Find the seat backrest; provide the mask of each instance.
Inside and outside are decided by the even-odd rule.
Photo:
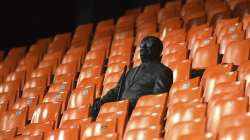
[[[182,81],[178,81],[172,84],[171,88],[169,92],[170,95],[174,94],[175,92],[185,90],[199,86],[200,78],[201,77],[198,77],[194,78]]]
[[[188,139],[197,140],[215,140],[215,136],[211,133],[192,133],[194,134],[190,134],[181,136],[179,140],[190,140]]]
[[[45,137],[47,136],[48,132],[52,131],[53,127],[53,123],[49,122],[45,122],[45,123],[32,124],[26,125],[24,130],[22,131],[22,135],[26,136],[37,135],[41,135]]]
[[[132,113],[130,117],[131,118],[138,116],[141,116],[153,114],[157,114],[161,117],[160,118],[164,117],[162,116],[165,115],[166,107],[157,105],[153,106],[146,106],[138,107],[134,108]]]
[[[91,120],[93,119],[90,118],[86,118],[82,119],[76,119],[63,121],[65,122],[61,124],[59,128],[80,128],[81,132],[82,133],[83,133],[88,125],[91,124]]]
[[[151,114],[149,115],[139,116],[131,118],[128,122],[125,133],[125,135],[127,131],[137,129],[149,128],[150,127],[161,125],[161,119],[155,114]]]
[[[197,119],[189,121],[177,123],[178,124],[174,125],[172,129],[167,133],[166,132],[164,138],[167,139],[172,140],[176,140],[180,138],[181,136],[190,134],[195,133],[205,133],[205,128],[206,120],[203,118],[197,118]]]
[[[223,117],[222,116],[221,122],[219,128],[219,133],[224,133],[228,128],[232,127],[236,127],[244,125],[246,126],[250,124],[250,114],[248,113],[244,114],[236,114],[230,115]]]
[[[244,94],[245,82],[243,81],[235,81],[237,82],[233,82],[221,83],[216,85],[213,92],[215,92],[212,94],[227,93],[232,92],[236,93],[240,93],[238,94],[243,96]]]
[[[84,79],[96,76],[100,76],[102,74],[102,70],[103,70],[101,66],[95,66],[93,67],[87,67],[82,69],[78,78],[78,83],[79,83]]]
[[[47,77],[43,76],[44,77],[36,77],[31,79],[27,81],[26,82],[24,86],[24,89],[31,88],[35,88],[40,87],[44,88],[47,87],[47,82],[46,84],[47,80]]]
[[[131,130],[127,131],[124,137],[124,140],[151,140],[155,138],[159,138],[161,134],[161,126],[157,126],[155,127],[143,129],[139,129]]]
[[[143,96],[139,98],[136,104],[136,107],[149,106],[153,106],[157,105],[164,106],[166,105],[168,94],[166,93],[162,93],[164,94],[153,95],[149,95]]]
[[[90,108],[87,104],[86,106],[83,106],[75,108],[69,109],[63,112],[62,119],[61,117],[60,127],[65,121],[70,120],[79,119],[88,118],[90,110]]]
[[[58,129],[51,131],[50,131],[48,135],[45,139],[46,140],[56,139],[61,140],[79,140],[79,135],[80,133],[79,128],[58,128]]]
[[[169,95],[168,102],[168,107],[169,107],[175,103],[180,102],[193,101],[193,100],[202,98],[202,91],[200,87],[196,87],[192,88],[185,90],[178,91],[174,93]]]
[[[227,73],[215,73],[211,75],[209,75],[206,79],[204,93],[205,101],[208,102],[211,98],[213,94],[214,89],[217,84],[228,82],[232,82],[236,81],[237,76],[237,72],[229,72]]]
[[[26,109],[20,110],[13,110],[5,112],[1,112],[0,126],[0,130],[13,130],[17,129],[20,132],[25,127],[27,118],[27,107]]]
[[[38,135],[34,136],[19,136],[13,139],[16,140],[42,140],[42,136],[41,135]]]
[[[32,97],[30,98],[21,98],[17,99],[11,108],[12,109],[21,110],[27,108],[28,110],[28,119],[30,120],[34,111],[35,107],[38,103],[39,102],[38,97]]]
[[[97,117],[96,121],[103,121],[113,119],[117,120],[117,132],[119,139],[122,139],[125,128],[127,123],[128,117],[128,112],[119,111],[117,112],[103,113],[99,113]]]
[[[250,139],[250,133],[249,135],[250,128],[248,126],[244,125],[241,126],[236,127],[232,127],[225,130],[225,132],[220,134],[219,138],[220,140],[233,139],[239,139],[246,140]]]
[[[114,82],[118,82],[120,79],[123,72],[121,71],[119,72],[115,72],[108,74],[105,75],[103,83],[104,85],[110,83]]]
[[[217,45],[208,45],[210,46],[206,46],[197,48],[196,53],[195,51],[192,63],[192,68],[195,69],[204,69],[208,67],[216,65],[218,60],[218,53],[219,49]]]
[[[191,66],[191,61],[189,60],[184,60],[180,61],[169,64],[169,66],[173,73],[173,82],[185,80],[188,80],[190,78]]]
[[[55,75],[56,76],[66,74],[70,74],[75,75],[77,71],[77,66],[75,62],[71,63],[68,63],[59,65],[56,70]]]
[[[87,126],[87,127],[83,133],[82,138],[82,139],[94,136],[97,136],[111,133],[115,133],[117,129],[117,121],[114,119],[111,119],[103,121],[98,121],[94,122]]]
[[[57,126],[59,121],[59,119],[58,121],[60,115],[61,109],[61,104],[59,103],[42,103],[44,104],[40,104],[37,106],[36,107],[31,120],[31,123],[40,123],[49,121],[53,121],[55,122],[55,126]]]
[[[214,133],[214,134],[218,132],[220,123],[221,122],[221,118],[228,115],[239,114],[243,114],[247,112],[248,104],[248,99],[245,97],[236,97],[232,98],[228,98],[228,99],[214,101],[214,104],[210,105],[209,104],[208,113],[208,125],[207,127],[210,132]]]
[[[127,112],[128,110],[129,105],[129,101],[128,100],[124,100],[122,101],[112,102],[106,103],[103,105],[102,106],[99,112],[99,114],[106,113],[117,112],[121,112],[119,111],[123,112]]]
[[[205,86],[206,79],[209,75],[213,75],[215,73],[226,73],[231,71],[232,69],[232,64],[217,64],[217,65],[206,68],[203,74],[200,85],[203,87]]]
[[[248,60],[249,55],[250,43],[250,39],[246,39],[248,40],[238,41],[234,42],[229,45],[226,49],[225,54],[223,56],[222,62],[227,63],[233,63],[235,65],[240,65],[246,61]]]
[[[175,124],[179,123],[180,122],[191,121],[196,119],[197,118],[205,118],[206,114],[206,108],[207,110],[206,104],[198,103],[199,104],[185,103],[177,103],[172,106],[167,115],[167,119],[165,129],[166,132],[169,132]]]
[[[88,104],[92,105],[96,96],[95,95],[95,91],[96,89],[94,84],[93,86],[81,87],[77,87],[76,89],[72,90],[72,92],[68,101],[68,105],[67,107],[68,109],[71,108],[79,107],[85,105],[90,105]]]
[[[108,133],[110,134],[106,134],[98,136],[93,136],[83,139],[86,140],[118,140],[118,134],[116,133]]]

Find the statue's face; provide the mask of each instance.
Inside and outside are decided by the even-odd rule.
[[[140,53],[141,61],[143,62],[147,62],[151,60],[152,60],[152,55],[153,57],[152,52],[152,45],[145,42],[143,42],[142,44],[141,42],[140,49]]]
[[[140,45],[140,54],[141,60],[143,63],[151,61],[156,61],[154,60],[160,61],[160,57],[162,50],[162,43],[158,38],[150,36],[144,38]]]

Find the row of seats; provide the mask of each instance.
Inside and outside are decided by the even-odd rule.
[[[248,68],[250,64],[248,59],[249,53],[249,15],[238,18],[230,18],[237,10],[237,8],[249,1],[230,1],[224,2],[217,0],[202,1],[198,0],[189,0],[183,5],[178,1],[167,2],[162,10],[159,4],[146,6],[143,11],[136,9],[129,10],[115,23],[113,19],[99,22],[95,28],[95,33],[93,24],[87,24],[76,27],[73,37],[70,33],[58,34],[53,38],[41,39],[34,43],[29,49],[22,47],[11,49],[1,62],[0,67],[0,107],[1,111],[0,128],[0,139],[52,139],[110,139],[114,140],[121,139],[131,140],[136,139],[146,139],[155,140],[164,139],[177,140],[181,139],[208,140],[223,139],[248,139],[248,120],[249,74]],[[103,105],[98,115],[97,120],[93,122],[90,116],[90,109],[95,99],[104,95],[117,84],[125,66],[134,67],[140,64],[139,43],[147,35],[158,36],[163,42],[164,46],[162,62],[173,70],[174,82],[169,93],[145,96],[140,98],[130,116],[128,112],[128,101],[111,102]],[[195,78],[191,75],[194,70],[202,70],[202,74]],[[230,4],[230,10],[224,10]],[[217,6],[218,11],[212,9]],[[245,6],[246,12],[249,7]],[[205,19],[204,14],[208,15]]]

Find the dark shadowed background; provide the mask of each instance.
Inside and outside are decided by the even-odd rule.
[[[1,24],[0,28],[2,36],[0,42],[1,40],[1,49],[7,50],[10,48],[22,45],[28,45],[34,42],[38,38],[54,35],[57,33],[68,32],[72,32],[77,25],[90,22],[96,22],[100,20],[109,18],[114,17],[118,17],[124,13],[125,9],[130,8],[142,7],[143,5],[160,2],[164,2],[166,0],[8,0],[0,4]]]

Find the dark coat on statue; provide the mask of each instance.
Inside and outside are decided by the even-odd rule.
[[[162,50],[162,46],[161,41],[159,44],[159,39],[154,37],[147,37],[142,41],[141,46],[140,54],[141,53],[142,64],[136,67],[129,70],[126,76],[122,76],[116,87],[112,89],[105,95],[100,99],[99,99],[93,104],[92,114],[95,119],[99,111],[101,105],[105,103],[110,102],[121,100],[129,100],[130,106],[130,112],[135,106],[137,101],[141,96],[148,95],[157,94],[169,91],[173,81],[173,74],[171,70],[160,62],[160,55]],[[161,46],[158,49],[157,46]],[[156,43],[153,41],[158,41]],[[117,94],[120,92],[120,95]]]

